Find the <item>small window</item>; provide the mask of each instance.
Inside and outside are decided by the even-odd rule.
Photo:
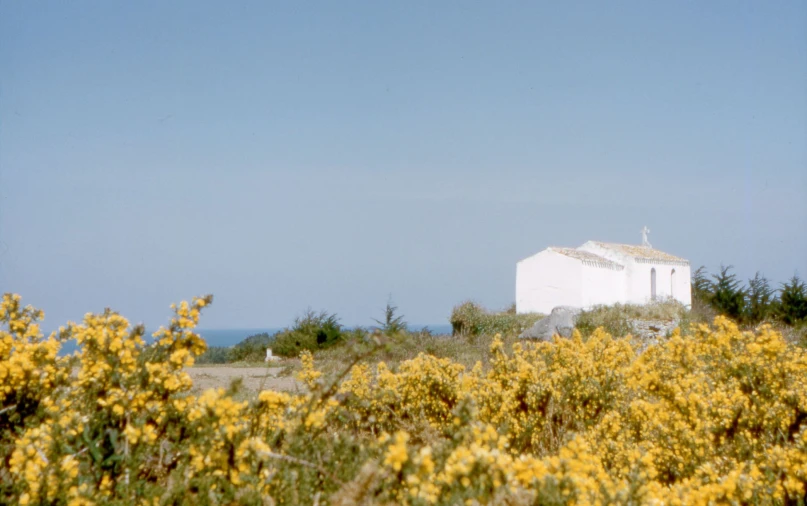
[[[656,300],[656,269],[652,267],[651,272],[651,300],[654,301]]]
[[[670,293],[672,298],[675,298],[676,280],[676,270],[672,268],[671,275],[671,284]]]

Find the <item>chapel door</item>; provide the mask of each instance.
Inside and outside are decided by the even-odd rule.
[[[656,269],[652,267],[651,272],[651,300],[654,301],[656,300]]]

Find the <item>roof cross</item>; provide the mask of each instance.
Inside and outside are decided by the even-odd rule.
[[[652,248],[652,246],[649,242],[647,237],[650,232],[650,231],[645,225],[641,231],[642,233],[642,246],[645,247]]]

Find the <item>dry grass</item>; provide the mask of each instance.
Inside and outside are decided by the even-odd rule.
[[[472,301],[467,301],[453,308],[450,320],[453,335],[473,336],[502,334],[503,336],[518,335],[545,316],[537,313],[517,314],[515,304],[501,312],[491,311]]]

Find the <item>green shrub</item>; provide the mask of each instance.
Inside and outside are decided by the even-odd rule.
[[[331,347],[343,341],[345,334],[335,314],[329,314],[323,311],[318,313],[309,310],[300,317],[296,318],[293,326],[276,334],[272,346],[273,354],[288,357],[296,357],[303,351],[314,351]]]
[[[476,303],[468,301],[457,306],[453,309],[450,319],[453,335],[470,336],[499,334],[506,335],[520,334],[544,316],[536,313],[516,314],[514,306],[503,312],[491,312]]]
[[[355,327],[350,329],[342,329],[342,336],[341,341],[346,342],[367,342],[368,331],[364,328],[360,327]]]
[[[266,349],[271,346],[274,341],[275,337],[265,332],[249,336],[244,340],[232,347],[229,351],[228,362],[260,362],[264,361],[266,354]]]
[[[229,355],[230,347],[211,346],[202,354],[196,358],[196,364],[224,364],[229,362]]]
[[[632,327],[629,321],[630,319],[626,312],[623,310],[624,306],[618,304],[614,306],[607,306],[597,307],[587,311],[582,311],[578,317],[574,327],[585,337],[590,336],[597,328],[601,327],[607,332],[612,335],[619,336],[624,336],[632,332]]]

